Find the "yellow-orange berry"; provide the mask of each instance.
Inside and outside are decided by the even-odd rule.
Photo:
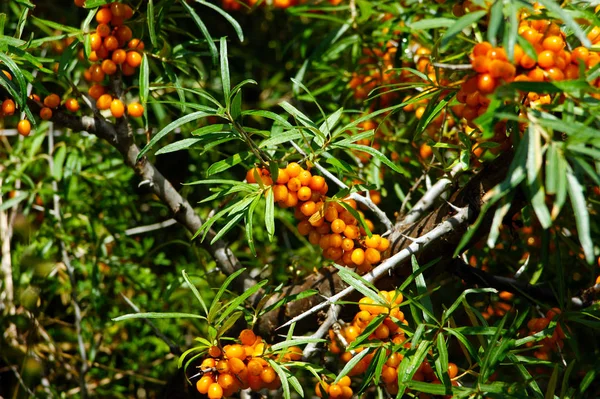
[[[134,51],[128,51],[126,57],[126,61],[128,65],[134,68],[136,68],[140,65],[142,61],[142,57],[138,52]]]
[[[60,104],[60,97],[56,94],[52,93],[44,98],[44,105],[47,107],[51,108],[55,108],[59,106]]]
[[[357,248],[353,250],[351,257],[352,262],[353,262],[357,265],[359,265],[363,263],[365,259],[365,252],[362,248]]]
[[[204,376],[200,378],[196,384],[196,388],[200,394],[207,394],[208,391],[210,386],[213,382],[213,380],[212,376],[204,375]]]
[[[120,118],[124,115],[125,111],[125,107],[123,103],[120,99],[114,99],[110,104],[110,108],[112,115],[116,118]]]
[[[365,252],[365,257],[366,261],[372,264],[379,262],[381,259],[381,255],[379,251],[377,249],[373,248],[367,248]]]
[[[52,111],[51,109],[47,107],[43,107],[40,111],[39,114],[41,119],[46,120],[48,120],[52,118]]]
[[[127,112],[129,116],[134,117],[140,117],[142,116],[144,112],[144,108],[141,104],[137,103],[132,103],[127,106]]]
[[[17,129],[18,133],[24,136],[28,136],[29,135],[31,130],[31,126],[30,122],[26,119],[19,121],[17,125]]]
[[[98,100],[102,94],[103,95],[105,92],[104,86],[98,84],[94,84],[89,88],[88,93],[92,99]]]
[[[255,334],[252,330],[248,329],[243,329],[240,333],[239,337],[240,341],[243,345],[253,345],[255,342],[257,338]]]
[[[109,94],[102,94],[98,99],[96,102],[96,107],[100,110],[106,110],[110,108],[112,100],[112,96]]]
[[[300,201],[307,201],[311,198],[312,194],[312,190],[308,187],[307,186],[303,186],[298,190],[297,194]]]
[[[101,67],[102,71],[107,75],[111,75],[115,73],[117,69],[117,65],[111,60],[107,59],[102,62]]]
[[[96,19],[98,23],[102,24],[106,24],[110,23],[112,16],[112,14],[109,8],[102,8],[97,12],[96,17]]]
[[[74,98],[70,98],[65,101],[65,105],[68,111],[75,112],[79,110],[79,105],[78,101]]]
[[[9,116],[14,114],[16,109],[15,101],[11,99],[7,99],[2,102],[2,106],[1,108],[2,112],[5,116]]]
[[[209,386],[207,394],[209,399],[221,399],[223,396],[223,388],[217,383],[213,383]]]

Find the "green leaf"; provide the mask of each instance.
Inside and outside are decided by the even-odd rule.
[[[546,390],[545,399],[554,399],[555,395],[554,395],[556,388],[558,378],[558,374],[559,368],[557,363],[554,367],[553,372],[548,383],[547,389]]]
[[[360,346],[364,341],[368,339],[370,335],[374,333],[377,328],[381,325],[384,320],[388,315],[385,313],[381,313],[373,318],[365,328],[361,334],[345,349],[348,351],[353,350]]]
[[[532,121],[529,126],[528,131],[528,150],[526,167],[527,173],[527,182],[533,208],[543,228],[547,229],[552,225],[550,214],[545,204],[545,192],[540,178],[542,163],[541,137],[538,126]]]
[[[219,301],[221,297],[233,280],[241,274],[247,269],[241,268],[227,277],[227,278],[223,283],[215,296],[212,301],[209,309],[208,320],[211,324],[216,314],[219,310]]]
[[[298,346],[305,345],[309,343],[317,343],[326,342],[326,340],[317,338],[312,338],[309,337],[305,338],[297,338],[288,340],[272,345],[269,349],[269,351],[274,352],[294,346]]]
[[[455,24],[456,20],[449,18],[430,18],[428,19],[424,19],[413,22],[411,22],[408,26],[410,29],[416,31],[432,29],[446,28],[450,27]]]
[[[114,322],[132,319],[158,319],[181,318],[194,318],[206,320],[206,317],[200,315],[188,313],[170,312],[139,312],[141,313],[128,314],[117,317],[112,319]]]
[[[208,310],[204,301],[201,295],[198,290],[195,286],[190,280],[185,270],[182,270],[182,275],[192,292],[199,302],[204,310],[205,314],[208,315]]]
[[[147,11],[146,15],[147,19],[149,34],[152,47],[157,47],[157,37],[155,24],[154,5],[153,0],[148,0]],[[145,53],[144,56],[145,58]]]
[[[239,312],[235,312],[223,322],[220,326],[217,331],[217,338],[223,336],[228,330],[232,328],[240,317],[244,315],[244,311],[237,311]]]
[[[213,64],[216,64],[218,60],[218,51],[216,46],[205,24],[191,6],[187,2],[186,0],[180,0],[180,2],[191,16],[195,23],[198,27],[203,35],[206,42],[208,44]]]
[[[368,297],[374,301],[374,305],[380,305],[384,307],[386,306],[384,299],[378,295],[375,287],[360,276],[354,272],[347,268],[338,265],[334,265],[338,270],[338,274],[341,279],[349,285],[365,296]]]
[[[149,70],[148,59],[146,53],[144,53],[142,59],[140,67],[139,77],[140,91],[139,90],[141,103],[143,106],[146,111],[146,104],[148,99],[149,93]]]
[[[230,76],[227,51],[227,46],[226,37],[221,37],[220,42],[220,68],[223,90],[224,97],[226,104],[231,102],[230,95],[230,91],[231,87]]]
[[[189,138],[181,140],[172,143],[167,145],[156,151],[155,155],[157,155],[174,152],[186,149],[202,141],[202,139],[194,138]]]
[[[249,247],[253,256],[257,256],[254,243],[253,230],[253,216],[255,209],[260,201],[261,196],[257,196],[252,202],[248,210],[246,217],[245,232]]]
[[[439,378],[441,378],[447,390],[451,390],[450,380],[448,376],[448,352],[445,340],[443,335],[440,331],[437,336],[436,343],[436,347],[438,352],[438,356],[435,361],[436,370],[437,370]]]
[[[19,192],[15,197],[3,202],[0,206],[0,211],[5,211],[3,210],[9,209],[15,206],[28,197],[30,195],[26,192]]]
[[[275,231],[275,227],[274,220],[275,219],[274,212],[274,199],[273,186],[267,191],[267,195],[265,209],[265,224],[268,234],[269,241],[272,241],[274,236]]]
[[[193,347],[187,350],[181,354],[178,360],[178,369],[182,366],[185,359],[188,355],[194,352],[199,352],[197,351],[203,352],[207,350],[207,346],[199,346],[197,347]]]
[[[589,214],[587,208],[587,203],[583,186],[578,179],[573,173],[571,167],[567,165],[567,188],[575,217],[577,230],[580,242],[582,246],[586,260],[591,265],[594,261],[594,247],[590,232],[590,227]]]
[[[238,164],[243,161],[249,157],[251,153],[247,151],[239,153],[217,162],[210,166],[206,172],[206,176],[208,177],[213,175],[224,171]]]
[[[450,41],[463,30],[474,23],[481,19],[483,16],[487,15],[487,10],[481,10],[479,11],[471,12],[458,19],[446,32],[441,39],[441,46],[443,50],[450,42]]]
[[[288,376],[284,370],[278,363],[271,359],[266,359],[267,361],[276,372],[281,382],[283,393],[283,399],[291,399],[291,395],[288,380]]]
[[[195,120],[210,116],[216,116],[215,114],[209,113],[202,111],[198,111],[184,116],[174,121],[169,124],[155,135],[152,138],[140,152],[137,157],[138,162],[150,149],[154,145],[161,139],[166,135],[174,130],[178,127]]]
[[[210,3],[203,0],[193,0],[198,3],[210,8],[217,12],[221,15],[231,24],[235,31],[241,43],[244,41],[244,36],[242,28],[240,24],[230,15],[221,8],[215,5]]]
[[[318,293],[318,290],[310,290],[303,291],[296,294],[288,295],[287,294],[279,299],[278,301],[261,310],[261,314],[265,314],[282,306],[290,302],[297,300],[303,299],[314,295]]]
[[[423,313],[424,320],[429,323],[435,323],[435,319],[432,318],[433,312],[433,308],[430,296],[429,297],[428,291],[423,274],[422,273],[418,273],[415,279],[415,283],[417,288],[417,291],[421,297],[420,301],[423,306],[427,311]],[[419,266],[416,258],[413,254],[411,257],[411,261],[413,273],[417,273],[419,269]]]
[[[4,73],[0,74],[0,82],[11,94],[21,110],[25,111],[28,118],[34,127],[36,126],[36,121],[27,104],[27,99],[26,80],[21,70],[17,65],[7,54],[0,52],[0,63],[7,67],[11,74],[14,80],[16,80],[18,87],[18,91],[15,90],[13,82],[8,80]]]
[[[370,350],[366,349],[365,349],[352,357],[339,373],[336,378],[335,383],[339,382],[340,379],[345,376],[353,369],[355,365],[359,363],[365,356],[369,354]]]

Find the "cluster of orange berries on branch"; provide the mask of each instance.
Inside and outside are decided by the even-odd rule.
[[[357,207],[356,201],[352,199],[336,200],[327,197],[328,185],[322,176],[312,175],[310,171],[304,169],[298,163],[290,162],[285,169],[279,169],[275,183],[267,169],[252,168],[247,172],[246,179],[248,183],[260,183],[266,186],[270,186],[273,191],[274,201],[283,208],[295,208],[295,217],[299,220],[297,228],[300,234],[307,237],[311,244],[320,246],[326,258],[334,261],[338,264],[356,268],[361,273],[369,272],[374,264],[379,263],[382,258],[381,254],[389,248],[390,244],[389,240],[374,233],[369,237],[365,228],[359,225],[359,220],[342,203],[354,210],[364,219],[364,214]],[[371,232],[374,228],[373,222],[365,218],[366,225]]]
[[[327,397],[334,399],[349,399],[353,397],[353,392],[350,386],[351,384],[351,378],[346,375],[340,379],[337,383],[332,383],[330,384],[325,381],[325,379],[320,380],[316,385],[315,390],[316,395],[321,398],[325,397],[324,392],[326,393]]]
[[[281,356],[274,356],[266,354],[269,345],[263,342],[262,338],[249,329],[244,329],[239,336],[239,342],[221,347],[211,346],[208,350],[208,356],[204,359],[199,367],[202,374],[201,378],[196,382],[196,387],[199,392],[206,395],[211,399],[217,399],[230,396],[243,389],[250,389],[254,391],[259,391],[265,388],[273,390],[279,388],[281,384],[279,377],[267,359],[282,362],[296,361],[302,358],[302,350],[296,346],[288,348],[287,353]]]
[[[363,297],[359,302],[359,311],[354,317],[351,323],[337,323],[343,325],[329,329],[329,336],[330,340],[329,349],[333,354],[338,354],[343,362],[348,363],[356,354],[369,349],[365,347],[360,347],[348,352],[347,347],[360,336],[375,317],[382,314],[387,315],[380,324],[371,334],[366,343],[378,341],[384,343],[390,343],[410,348],[410,343],[406,342],[406,337],[400,325],[409,325],[399,307],[403,300],[403,295],[398,291],[380,291],[379,296],[385,305],[380,304],[368,297]],[[390,394],[395,395],[398,391],[398,368],[403,358],[403,353],[388,351],[386,361],[382,368],[381,379],[385,385],[386,389]],[[440,383],[438,379],[427,360],[425,360],[412,378],[416,381],[425,381]],[[368,368],[374,357],[374,353],[370,353],[365,356],[348,372],[348,376],[362,375]],[[458,369],[455,364],[449,363],[448,372],[451,379],[456,377]],[[317,394],[319,397],[319,386],[328,387],[320,381],[317,385]],[[452,381],[453,385],[457,385],[457,381]]]
[[[541,346],[536,349],[533,355],[540,360],[550,360],[550,356],[552,352],[563,349],[565,335],[560,323],[557,323],[552,336],[544,338],[541,342]],[[545,317],[537,318],[533,318],[528,322],[527,327],[529,331],[529,335],[535,334],[547,328],[552,320],[555,320],[561,313],[560,309],[556,308],[552,308],[546,312]],[[526,346],[531,347],[537,344],[533,342],[528,342]]]
[[[133,17],[134,10],[127,4],[116,2],[101,7],[96,14],[97,26],[95,32],[91,33],[89,38],[91,51],[87,58],[92,64],[84,73],[84,78],[91,83],[88,93],[96,102],[96,106],[100,111],[109,110],[114,118],[121,118],[127,109],[128,116],[139,117],[143,114],[143,107],[138,103],[131,103],[126,107],[122,100],[108,93],[103,83],[107,76],[113,75],[119,71],[126,77],[135,74],[137,68],[141,65],[142,57],[141,53],[144,49],[144,44],[139,38],[133,38],[133,30],[123,23]],[[80,51],[80,59],[84,58],[83,50]],[[77,5],[84,3],[75,1]]]

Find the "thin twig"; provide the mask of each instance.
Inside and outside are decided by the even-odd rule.
[[[165,342],[169,348],[171,353],[178,356],[182,353],[178,345],[177,345],[162,333],[156,326],[156,325],[146,318],[141,319],[152,329],[156,336]],[[136,313],[140,313],[140,309],[126,296],[122,292],[121,294],[122,297],[126,302]]]
[[[125,230],[125,235],[129,236],[146,233],[152,231],[162,229],[168,227],[177,223],[175,219],[172,218],[167,220],[143,226],[136,227]]]
[[[319,328],[310,338],[320,339],[328,333],[330,327],[337,321],[339,312],[341,308],[340,305],[331,305],[327,313],[327,316]],[[308,343],[303,352],[303,359],[308,360],[317,349],[318,343]]]
[[[401,227],[412,224],[419,220],[441,195],[452,185],[454,177],[462,170],[462,166],[458,164],[450,171],[448,177],[444,177],[436,182],[433,186],[432,185],[423,196],[398,224],[397,227],[401,228]]]
[[[463,225],[467,224],[471,213],[468,207],[463,207],[458,213],[444,221],[428,233],[418,238],[408,246],[384,261],[363,277],[367,282],[374,282],[385,274],[390,271],[413,255],[417,254],[421,252],[430,245],[438,240],[448,233]],[[334,304],[342,299],[354,291],[354,287],[349,286],[330,298],[293,318],[278,328],[283,328],[295,322],[297,322],[331,304]]]
[[[77,298],[76,290],[77,286],[77,282],[75,276],[75,270],[70,261],[70,258],[63,240],[59,238],[59,243],[62,261],[64,263],[68,273],[71,286],[71,301],[74,309],[75,323],[79,352],[81,357],[81,363],[79,379],[82,399],[87,398],[88,394],[85,376],[89,368],[85,346],[83,339],[81,326],[82,322],[81,308]],[[62,232],[62,222],[60,210],[60,198],[58,194],[58,186],[57,182],[54,178],[52,181],[54,215],[56,219],[58,230]],[[54,167],[52,153],[54,147],[53,132],[53,123],[50,121],[48,131],[48,160],[50,171],[53,171]]]

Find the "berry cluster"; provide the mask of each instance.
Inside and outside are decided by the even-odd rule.
[[[310,243],[321,247],[326,258],[336,261],[338,264],[357,268],[359,272],[365,273],[371,270],[373,265],[379,263],[382,258],[381,253],[388,249],[390,244],[389,240],[373,233],[369,238],[366,231],[348,208],[354,209],[364,220],[364,214],[357,207],[357,203],[352,199],[336,200],[326,197],[328,187],[324,177],[312,175],[310,171],[303,169],[298,163],[290,162],[285,169],[279,169],[275,183],[267,169],[253,168],[247,172],[246,179],[248,183],[260,183],[266,186],[270,186],[273,191],[274,201],[283,208],[295,208],[295,217],[299,220],[297,228],[300,234],[307,237]],[[372,231],[375,227],[370,220],[365,219],[367,227]]]
[[[272,356],[266,354],[268,345],[250,329],[244,329],[239,336],[239,343],[223,346],[221,350],[218,346],[211,346],[208,350],[208,355],[199,366],[202,376],[196,383],[196,388],[201,394],[205,394],[211,399],[217,399],[230,396],[242,389],[250,389],[254,391],[259,391],[264,388],[271,389],[278,389],[281,383],[277,374],[267,360]],[[287,354],[273,359],[282,362],[301,360],[302,352],[299,347],[290,347]]]
[[[222,0],[222,6],[224,10],[231,11],[238,11],[244,8],[244,5],[248,7],[254,7],[260,0]],[[300,4],[306,3],[306,0],[262,0],[259,6],[270,6],[277,9],[284,9]],[[332,5],[339,5],[343,0],[327,0]]]
[[[332,353],[340,355],[340,359],[347,364],[355,354],[368,349],[363,347],[354,349],[354,353],[346,350],[347,346],[356,340],[365,330],[374,317],[381,314],[388,315],[367,339],[371,342],[375,340],[410,347],[410,343],[405,343],[406,339],[404,332],[401,327],[402,324],[409,325],[399,307],[403,300],[403,295],[397,291],[380,291],[379,294],[385,305],[381,305],[368,297],[363,297],[359,302],[359,310],[351,323],[345,323],[342,327],[329,330],[330,343],[329,349]],[[390,394],[395,395],[398,391],[398,367],[403,358],[403,354],[389,351],[387,360],[382,369],[381,379]],[[441,383],[426,359],[414,375],[412,380]],[[348,376],[360,375],[366,371],[375,354],[370,353],[364,357],[349,371]],[[455,364],[449,363],[448,372],[451,379],[456,377],[458,369]],[[317,395],[321,397],[319,393],[320,387],[328,387],[320,381],[317,385]]]
[[[560,324],[556,324],[554,331],[551,337],[544,338],[541,342],[541,347],[537,348],[533,355],[540,360],[550,360],[550,354],[558,349],[563,349],[565,334]],[[546,317],[537,318],[533,318],[528,322],[527,327],[529,331],[529,335],[532,335],[546,329],[552,320],[556,319],[561,313],[560,309],[556,308],[552,308],[546,313]],[[526,344],[529,347],[535,346],[535,342],[530,342]]]
[[[349,376],[344,376],[336,383],[329,384],[323,379],[319,381],[316,385],[315,390],[316,395],[320,398],[324,398],[324,391],[328,398],[337,399],[349,399],[353,397],[353,392],[350,386],[351,384],[351,380]]]
[[[109,110],[114,118],[121,118],[125,113],[125,106],[122,100],[107,93],[106,86],[102,84],[107,76],[113,75],[120,70],[123,76],[130,76],[135,74],[137,68],[141,65],[142,57],[141,53],[144,49],[144,43],[137,38],[133,38],[133,32],[124,22],[130,19],[134,12],[130,6],[119,2],[115,2],[101,7],[96,14],[97,27],[95,32],[91,34],[89,38],[91,51],[87,58],[92,64],[84,73],[84,78],[91,83],[88,93],[96,102],[96,107],[100,110]],[[143,106],[138,103],[132,103],[127,106],[127,114],[133,117],[141,117],[144,111]],[[84,3],[76,0],[77,5]],[[83,58],[83,49],[79,56]]]

